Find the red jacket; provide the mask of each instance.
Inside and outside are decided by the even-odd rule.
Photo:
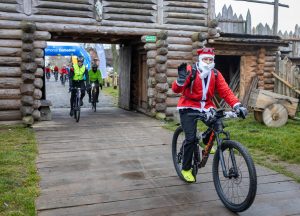
[[[215,88],[221,97],[232,107],[238,103],[240,103],[238,99],[233,93],[229,87],[221,73],[217,71],[218,75],[216,76],[213,69],[209,75],[208,74],[206,85],[202,79],[201,81],[199,70],[197,73],[193,85],[189,85],[191,76],[191,72],[187,78],[183,86],[178,85],[177,81],[175,80],[172,85],[172,90],[176,93],[182,93],[177,105],[177,109],[190,108],[196,109],[204,112],[210,108],[215,107],[214,102],[213,104],[212,99],[215,93]],[[202,85],[209,86],[205,90]],[[192,91],[190,90],[192,86]]]
[[[62,68],[61,70],[61,74],[68,74],[68,72],[66,68]]]

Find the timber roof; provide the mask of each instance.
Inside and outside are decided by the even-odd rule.
[[[286,41],[282,39],[278,36],[262,35],[252,35],[246,34],[226,33],[220,33],[220,37],[211,39],[210,38],[208,42],[211,44],[218,44],[231,45],[235,45],[254,46],[252,45],[259,46],[275,46],[273,47],[283,46],[285,47],[289,45],[289,42]]]

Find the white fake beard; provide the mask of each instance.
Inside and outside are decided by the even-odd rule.
[[[201,72],[200,77],[202,78],[200,79],[205,79],[211,71],[214,68],[215,64],[214,62],[209,64],[206,63],[202,61],[201,61],[197,63],[197,65],[199,68]]]

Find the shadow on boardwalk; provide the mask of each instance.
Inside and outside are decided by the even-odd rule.
[[[99,109],[95,114],[89,109],[84,109],[79,123],[75,123],[74,119],[68,116],[68,109],[55,110],[53,121],[37,123],[34,127],[39,145],[39,156],[37,160],[38,171],[41,177],[40,185],[41,193],[36,203],[39,216],[80,215],[214,215],[237,215],[228,211],[222,204],[218,198],[212,182],[211,161],[201,170],[196,184],[186,184],[177,177],[172,163],[171,152],[171,132],[163,129],[159,121],[149,118],[141,114],[110,107]],[[268,169],[257,166],[258,180],[258,192],[254,204],[246,211],[238,215],[270,215],[274,216],[291,215],[300,215],[300,186],[289,178]]]

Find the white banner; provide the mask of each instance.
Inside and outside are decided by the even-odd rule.
[[[107,77],[106,64],[106,59],[105,52],[103,44],[96,44],[95,47],[98,57],[100,61],[99,68],[102,74],[102,78],[106,78]]]

